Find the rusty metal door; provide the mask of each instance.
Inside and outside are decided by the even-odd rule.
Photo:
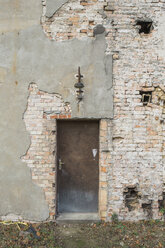
[[[57,142],[58,146],[57,150],[58,158],[57,180],[58,210],[59,213],[66,212],[64,213],[89,212],[98,212],[98,198],[99,176],[99,162],[98,164],[99,156],[99,121],[58,121],[57,126]]]

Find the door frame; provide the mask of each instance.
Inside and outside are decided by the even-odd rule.
[[[98,186],[99,184],[98,195],[98,214],[100,219],[102,220],[106,220],[108,209],[107,210],[108,196],[108,185],[107,176],[109,161],[109,156],[107,156],[110,151],[109,152],[108,146],[106,150],[105,147],[105,140],[107,139],[108,135],[109,128],[108,127],[109,119],[98,119],[90,118],[86,119],[80,118],[75,118],[63,119],[59,118],[61,119],[56,119],[56,143],[55,164],[55,172],[56,170],[55,177],[55,186],[56,184],[55,191],[55,206],[56,218],[57,216],[58,203],[57,180],[57,167],[58,163],[57,158],[58,160],[57,153],[57,128],[58,122],[63,121],[91,121],[93,120],[98,121],[99,125],[99,161],[98,159],[99,167],[99,181]]]

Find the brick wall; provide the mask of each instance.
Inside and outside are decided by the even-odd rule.
[[[120,219],[133,220],[153,218],[158,219],[162,218],[161,209],[165,187],[165,174],[164,169],[165,159],[165,127],[164,123],[165,119],[165,89],[164,91],[165,58],[161,56],[162,42],[162,37],[159,29],[160,19],[165,7],[165,1],[151,0],[125,1],[127,0],[109,1],[94,0],[74,1],[69,1],[50,18],[44,16],[46,3],[47,2],[43,1],[43,15],[41,20],[44,32],[50,39],[60,41],[76,38],[81,39],[88,37],[94,39],[96,25],[101,24],[105,27],[105,33],[107,44],[107,48],[106,53],[113,54],[113,76],[114,98],[114,116],[113,120],[106,120],[103,125],[103,129],[100,130],[102,148],[105,146],[112,135],[113,145],[107,149],[101,148],[100,163],[102,166],[102,181],[100,181],[100,188],[104,190],[100,198],[100,203],[105,202],[100,208],[103,218],[110,220],[113,213],[117,213]],[[54,206],[54,199],[52,203],[52,196],[55,190],[52,186],[54,174],[54,158],[53,154],[55,143],[54,137],[52,132],[55,132],[55,122],[48,112],[61,110],[60,114],[70,116],[70,111],[69,106],[65,106],[63,101],[59,95],[40,92],[33,84],[30,93],[28,103],[28,107],[24,117],[27,128],[30,133],[32,141],[31,145],[24,159],[32,169],[33,180],[42,187],[44,187],[46,198],[49,203],[50,209]],[[136,25],[138,20],[152,22],[154,28],[149,34],[139,33],[140,26]],[[151,93],[150,101],[145,104],[141,101],[146,91]],[[57,117],[58,112],[54,114],[54,118]],[[44,128],[48,125],[49,131]],[[51,161],[48,162],[48,154]],[[46,140],[43,144],[43,139]]]
[[[98,24],[99,24],[103,22],[103,17],[102,19],[104,4],[106,4],[107,3],[103,1],[87,0],[89,1],[84,0],[80,1],[74,0],[73,1],[69,1],[61,8],[50,18],[48,18],[44,15],[46,6],[46,1],[43,1],[43,14],[41,22],[42,22],[43,29],[48,37],[53,40],[61,41],[76,38],[93,37],[93,29],[97,23]]]
[[[164,10],[164,5],[163,1],[144,1],[115,1],[113,14],[108,13],[108,18],[112,21],[113,18],[113,24],[107,37],[107,42],[109,46],[108,52],[114,53],[113,74],[114,96],[113,144],[113,167],[109,169],[111,176],[109,182],[109,201],[108,220],[115,211],[119,215],[120,219],[130,220],[134,220],[150,218],[161,218],[158,203],[164,189],[165,178],[164,169],[165,142],[164,110],[163,101],[156,97],[159,85],[161,94],[163,98],[165,94],[163,90],[164,84],[164,58],[161,58],[158,52],[161,48],[161,37],[159,33],[159,20],[161,15]],[[139,30],[136,24],[137,19],[152,20],[154,29],[150,34],[139,34]],[[145,89],[146,91],[153,86],[152,101],[146,105],[141,102],[142,97],[138,92]],[[133,207],[128,207],[128,200]],[[130,196],[124,192],[130,193]]]
[[[71,110],[69,105],[63,101],[61,96],[57,94],[51,94],[46,92],[40,91],[35,83],[31,83],[29,87],[29,92],[28,103],[27,108],[24,114],[24,119],[27,131],[29,132],[31,140],[30,146],[25,156],[22,157],[22,160],[31,168],[32,174],[32,178],[33,182],[42,187],[45,193],[46,200],[48,204],[50,213],[50,219],[54,219],[56,211],[55,199],[56,197],[56,165],[55,161],[56,155],[56,119],[62,119],[71,117]]]
[[[52,220],[55,218],[56,214],[56,171],[56,154],[57,150],[56,143],[56,120],[63,119],[71,119],[71,109],[69,104],[64,102],[62,98],[59,94],[53,94],[49,93],[39,90],[37,84],[31,83],[29,86],[29,94],[27,108],[24,114],[24,119],[26,128],[30,135],[31,143],[29,148],[26,154],[22,157],[22,161],[26,163],[31,169],[32,173],[32,179],[34,183],[43,188],[43,190],[45,193],[45,197],[49,207],[50,214],[49,219]],[[107,174],[107,170],[110,165],[109,156],[110,158],[110,151],[112,150],[110,142],[110,134],[109,130],[111,126],[108,120],[102,119],[100,122],[100,147],[99,186],[99,213],[102,219],[106,218],[107,209],[108,179]]]

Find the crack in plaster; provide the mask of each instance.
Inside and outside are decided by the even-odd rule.
[[[22,158],[22,161],[26,163],[31,169],[32,177],[33,182],[43,189],[45,196],[46,201],[49,207],[50,219],[54,219],[56,211],[55,200],[56,183],[55,179],[56,169],[55,163],[56,151],[56,124],[55,119],[60,118],[71,118],[71,109],[69,103],[65,103],[60,95],[56,93],[47,93],[49,92],[39,90],[37,84],[31,83],[29,86],[29,94],[27,106],[25,113],[23,118],[26,126],[26,130],[29,132],[30,136],[31,143],[26,153]]]

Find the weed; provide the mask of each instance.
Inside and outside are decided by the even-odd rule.
[[[135,231],[132,233],[137,236],[139,234],[137,233],[139,232]]]
[[[161,212],[164,216],[165,214],[165,208],[161,208],[160,210],[160,214]]]
[[[117,213],[113,213],[111,218],[112,222],[117,223],[119,222]]]
[[[156,219],[155,222],[157,224],[159,224],[161,221],[158,219]]]

